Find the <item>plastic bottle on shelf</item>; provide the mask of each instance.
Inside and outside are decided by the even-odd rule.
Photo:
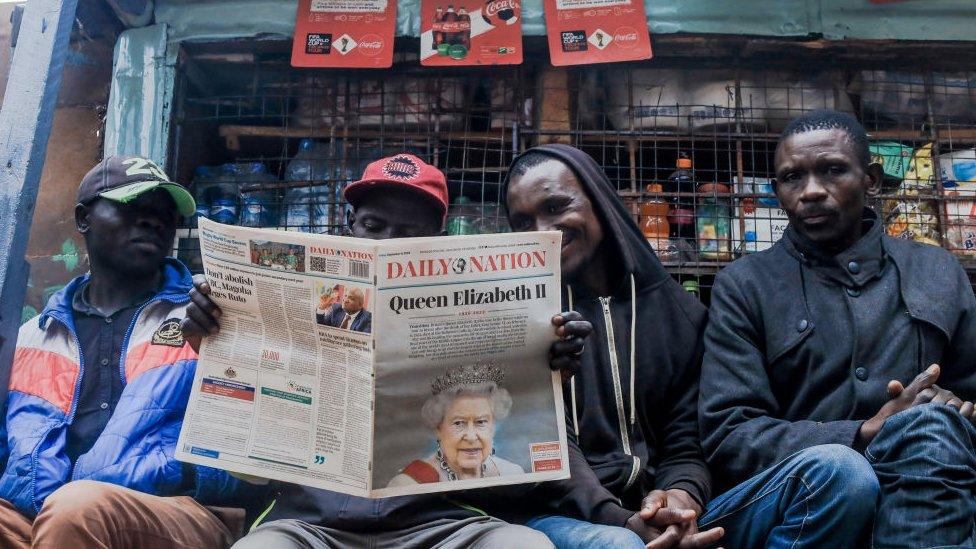
[[[267,227],[275,225],[277,218],[275,214],[276,195],[275,190],[257,187],[261,184],[275,182],[276,178],[268,172],[264,164],[260,162],[253,162],[238,166],[238,181],[242,188],[241,197],[242,206],[239,224],[243,226],[256,227]]]
[[[448,235],[455,235],[480,234],[480,216],[477,211],[471,200],[464,196],[460,196],[455,200],[454,204],[450,206],[446,226],[446,231]]]
[[[304,139],[300,142],[299,150],[288,164],[285,171],[285,180],[289,182],[311,182],[311,185],[291,187],[287,190],[284,197],[284,202],[279,221],[280,225],[289,230],[305,232],[327,232],[329,225],[329,209],[336,204],[329,191],[331,183],[330,178],[330,156],[327,144],[317,143],[310,139]]]
[[[695,204],[694,199],[690,194],[695,192],[697,186],[694,175],[692,161],[685,153],[679,153],[676,165],[676,170],[669,175],[665,188],[666,192],[681,193],[690,193],[689,196],[669,198],[668,202],[670,207],[668,214],[668,220],[670,224],[670,232],[672,239],[683,240],[686,248],[693,248],[696,236],[695,217]]]
[[[208,166],[200,166],[195,169],[192,183],[194,199],[196,203],[196,211],[190,222],[190,228],[197,228],[199,217],[209,217],[210,211],[209,199],[206,195],[210,186],[212,186],[216,177],[216,171],[214,167]]]
[[[219,173],[212,184],[206,192],[209,206],[209,218],[222,224],[234,224],[238,222],[240,198],[239,186],[237,182],[238,172],[236,164],[225,164],[219,167]]]
[[[670,225],[667,218],[669,211],[669,204],[659,196],[662,191],[662,184],[648,184],[645,190],[653,195],[643,202],[640,207],[642,232],[654,251],[662,260],[671,259],[667,257],[669,249]]]
[[[697,227],[699,256],[703,259],[718,261],[731,261],[731,228],[729,186],[717,183],[708,183],[698,186],[698,203],[696,223]]]

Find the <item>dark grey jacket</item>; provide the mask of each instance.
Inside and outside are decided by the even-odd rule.
[[[917,329],[911,331],[919,341],[901,348],[915,349],[914,355],[871,365],[871,385],[857,384],[867,377],[850,358],[853,336],[829,324],[849,322],[848,318],[817,318],[811,311],[810,279],[813,275],[809,258],[802,256],[788,237],[767,250],[734,262],[717,277],[713,290],[702,375],[699,415],[704,448],[718,489],[727,489],[800,450],[819,444],[836,443],[851,446],[861,423],[879,410],[886,400],[884,385],[892,378],[906,383],[930,364],[939,363],[943,369],[938,383],[966,399],[976,399],[976,299],[964,270],[947,251],[932,246],[880,236],[885,258],[897,268],[888,275],[897,278],[903,308]],[[817,331],[830,329],[840,334],[835,344],[823,343],[824,338],[812,337]],[[833,371],[824,364],[845,364],[845,371]]]

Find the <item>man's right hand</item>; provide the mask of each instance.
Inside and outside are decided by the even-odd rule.
[[[181,323],[181,329],[185,339],[195,351],[199,353],[200,343],[205,335],[214,335],[219,332],[219,320],[222,313],[219,307],[208,297],[211,291],[209,284],[204,275],[194,275],[193,280],[193,288],[189,291],[190,303],[187,308],[185,317]]]
[[[963,401],[951,392],[936,385],[940,372],[940,365],[934,364],[918,375],[906,388],[900,381],[893,380],[888,383],[887,390],[888,401],[877,414],[863,423],[859,429],[855,443],[857,448],[861,450],[865,449],[879,432],[888,418],[898,413],[919,405],[926,404],[931,402],[950,406],[958,410],[970,421],[974,421],[973,413],[974,407],[973,403]]]

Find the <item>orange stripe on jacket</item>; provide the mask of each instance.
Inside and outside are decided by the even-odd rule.
[[[10,390],[14,390],[39,397],[49,402],[67,414],[71,407],[79,371],[79,365],[61,354],[32,347],[18,347],[15,351],[9,386]]]
[[[177,347],[146,342],[132,347],[127,354],[125,365],[126,380],[131,382],[135,378],[149,370],[164,365],[170,365],[181,360],[198,359],[198,354],[187,344]]]

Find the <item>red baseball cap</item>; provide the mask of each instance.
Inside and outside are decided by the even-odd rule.
[[[437,168],[426,163],[416,156],[408,153],[401,153],[372,162],[368,165],[361,179],[351,183],[344,189],[343,196],[355,208],[365,194],[372,190],[392,187],[412,190],[429,199],[438,209],[442,216],[442,222],[446,217],[448,206],[448,190],[445,175]]]

